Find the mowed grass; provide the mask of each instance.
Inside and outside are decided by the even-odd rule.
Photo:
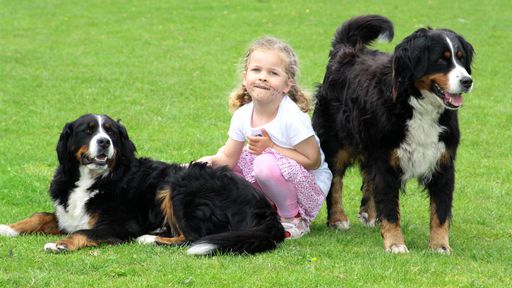
[[[507,287],[512,285],[512,211],[511,182],[512,100],[507,94],[512,73],[510,69],[512,37],[510,22],[512,7],[507,1],[333,1],[16,1],[0,0],[0,223],[12,223],[36,212],[53,210],[47,190],[56,165],[55,145],[63,125],[84,113],[105,113],[124,122],[141,155],[167,161],[186,162],[216,151],[225,141],[230,118],[227,108],[227,95],[239,82],[238,65],[250,41],[264,35],[273,35],[288,41],[299,55],[302,72],[299,83],[311,91],[322,80],[332,37],[340,23],[355,15],[378,13],[388,17],[395,23],[395,39],[390,44],[375,44],[380,49],[388,51],[417,28],[426,26],[450,28],[460,33],[473,44],[477,53],[473,67],[474,91],[465,97],[465,104],[459,114],[462,139],[457,160],[456,186],[451,234],[452,256],[444,256],[427,251],[429,212],[427,195],[412,180],[401,198],[402,226],[410,252],[407,256],[384,253],[378,229],[367,229],[357,222],[361,179],[356,168],[347,173],[344,203],[353,226],[345,233],[326,228],[325,207],[313,224],[311,233],[299,240],[287,241],[275,251],[254,256],[189,257],[184,248],[142,246],[135,244],[107,246],[60,255],[46,254],[42,248],[45,243],[59,239],[55,236],[35,235],[16,238],[0,237],[0,287],[360,287]]]

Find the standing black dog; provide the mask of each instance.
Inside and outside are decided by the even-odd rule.
[[[64,126],[57,147],[59,164],[50,187],[50,192],[55,208],[54,213],[37,213],[29,218],[11,225],[0,225],[0,235],[9,236],[32,233],[69,234],[65,239],[44,245],[45,251],[56,252],[69,251],[105,243],[121,243],[137,238],[141,243],[174,244],[192,243],[189,254],[201,255],[219,252],[256,253],[273,249],[284,240],[284,231],[276,213],[264,196],[242,178],[234,174],[226,167],[213,169],[202,163],[193,163],[186,167],[176,164],[169,164],[145,158],[136,158],[134,145],[128,136],[126,129],[118,122],[105,115],[87,114]],[[149,236],[144,234],[163,229],[168,231],[164,236]]]
[[[400,227],[399,192],[409,178],[418,178],[430,194],[430,229],[429,248],[442,253],[451,253],[448,239],[455,174],[454,162],[460,137],[458,124],[457,111],[463,104],[462,93],[470,92],[474,83],[470,75],[474,48],[457,33],[446,29],[419,29],[402,41],[391,55],[367,48],[370,43],[378,38],[390,41],[393,36],[393,24],[387,19],[377,14],[352,18],[337,30],[323,82],[318,88],[313,119],[313,125],[319,137],[330,168],[335,176],[327,201],[329,226],[344,230],[350,226],[342,205],[343,176],[347,168],[356,162],[360,163],[363,179],[363,196],[359,217],[364,224],[372,226],[380,220],[385,250],[397,253],[408,252]]]

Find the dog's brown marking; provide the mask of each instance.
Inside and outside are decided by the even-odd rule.
[[[75,156],[78,161],[81,161],[82,158],[84,154],[85,154],[89,151],[89,147],[87,145],[84,145],[76,152]]]
[[[363,172],[363,185],[362,190],[363,194],[363,198],[366,202],[365,205],[360,208],[360,214],[364,212],[367,213],[368,217],[366,224],[374,224],[377,220],[377,214],[374,195],[374,185],[373,183],[369,178],[366,172]]]
[[[342,201],[343,178],[337,174],[333,180],[333,184],[331,188],[331,191],[329,195],[331,201],[330,210],[328,211],[329,215],[329,223],[328,223],[330,227],[336,227],[336,223],[341,222],[348,221],[348,218],[343,208]]]
[[[12,229],[21,234],[39,233],[54,234],[63,234],[58,227],[58,223],[55,214],[51,213],[43,212],[33,214],[30,218],[28,218],[10,225],[9,225]]]
[[[445,252],[450,253],[452,249],[449,245],[449,234],[450,222],[449,218],[443,223],[441,223],[437,215],[436,209],[436,205],[431,200],[430,209],[431,207],[430,220],[430,227],[429,244],[429,248],[433,250],[440,250]]]
[[[390,155],[389,164],[395,169],[401,168],[400,167],[400,159],[398,155],[398,149],[393,149]]]
[[[161,210],[165,218],[165,222],[171,227],[171,232],[175,235],[183,235],[179,227],[175,217],[174,212],[172,198],[172,189],[169,187],[165,187],[167,188],[162,189],[157,192],[156,200],[161,203]]]
[[[415,86],[420,90],[428,90],[430,91],[432,84],[432,82],[434,82],[444,91],[448,89],[448,80],[449,82],[447,75],[442,73],[436,73],[434,74],[429,74],[422,77],[415,82]]]
[[[459,49],[456,53],[456,57],[460,59],[461,58],[463,57],[463,52],[460,50]]]
[[[353,160],[353,155],[350,149],[344,149],[338,151],[335,158],[335,166],[336,170],[343,171],[343,173],[345,169],[352,164]]]
[[[88,221],[88,225],[89,229],[93,229],[95,226],[98,220],[99,216],[100,215],[96,213],[91,215],[90,216]]]
[[[336,223],[348,221],[348,218],[343,208],[342,194],[343,190],[343,175],[347,167],[352,163],[353,159],[352,154],[350,150],[346,149],[347,150],[341,150],[336,154],[335,163],[335,173],[332,185],[329,196],[331,205],[329,211],[329,221],[328,225],[331,227],[336,227]]]
[[[67,249],[65,250],[71,251],[86,247],[95,247],[99,245],[99,242],[88,238],[86,235],[82,234],[79,232],[71,234],[69,236],[64,239],[60,240],[55,243],[58,246],[63,246]]]
[[[387,220],[383,219],[381,223],[381,234],[384,240],[384,247],[386,250],[390,250],[392,246],[396,246],[403,245],[405,246],[404,238],[401,231],[400,225],[400,221],[399,219],[396,223],[392,223]]]
[[[441,165],[447,165],[451,163],[452,162],[452,158],[451,154],[449,150],[445,150],[440,156],[440,158],[438,160],[438,164]]]
[[[178,245],[183,244],[186,240],[184,236],[182,235],[178,235],[180,236],[169,238],[170,237],[166,237],[156,236],[155,241],[156,244],[163,245]]]
[[[446,51],[443,53],[443,57],[446,61],[447,60],[451,58],[451,51]]]

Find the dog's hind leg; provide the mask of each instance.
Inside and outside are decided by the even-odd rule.
[[[342,194],[343,190],[343,179],[346,169],[352,162],[351,154],[349,150],[340,150],[336,156],[335,163],[331,163],[330,167],[335,167],[330,169],[333,171],[333,178],[332,185],[326,200],[328,213],[328,226],[340,230],[345,230],[349,229],[350,225],[348,218],[343,208]]]
[[[362,224],[368,227],[375,227],[378,222],[377,219],[377,215],[375,203],[373,183],[369,180],[366,172],[363,172],[363,183],[361,188],[363,195],[361,200],[361,204],[360,209],[358,216],[359,219]]]
[[[340,230],[345,230],[349,229],[350,225],[348,218],[343,208],[342,199],[343,180],[343,176],[335,175],[333,179],[332,186],[328,195],[327,196],[328,222],[328,226]]]
[[[5,236],[9,236],[13,237],[22,234],[40,233],[49,234],[62,234],[62,231],[59,229],[56,216],[52,213],[43,212],[39,212],[34,214],[30,217],[21,221],[8,225],[0,225],[0,235]]]

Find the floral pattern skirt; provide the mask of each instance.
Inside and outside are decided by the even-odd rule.
[[[316,183],[314,175],[297,162],[284,156],[273,149],[268,148],[264,150],[262,154],[272,154],[276,157],[278,165],[285,180],[293,184],[297,188],[297,193],[299,213],[302,218],[309,223],[316,217],[322,206],[325,197],[323,193]],[[251,154],[245,147],[237,163],[245,179],[254,184],[256,181],[254,173],[254,160],[258,155]]]

